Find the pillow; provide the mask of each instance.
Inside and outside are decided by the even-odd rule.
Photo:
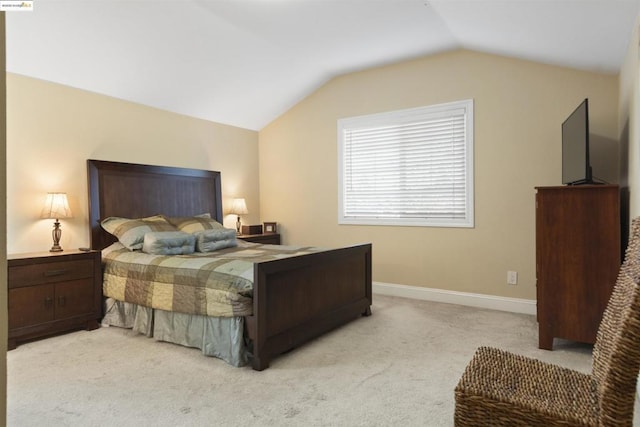
[[[138,219],[132,219],[117,217],[108,217],[101,222],[102,227],[108,232],[116,237],[118,241],[130,250],[138,250],[142,248],[145,234],[149,232],[168,231],[177,231],[175,227],[168,222],[160,215]]]
[[[149,232],[145,234],[142,251],[149,254],[162,255],[177,255],[190,254],[195,251],[195,236],[190,234],[179,231],[168,231],[164,232]]]
[[[196,241],[196,250],[200,252],[210,252],[224,248],[237,246],[236,234],[236,230],[225,228],[219,229],[211,229],[195,233]]]
[[[207,230],[224,228],[222,224],[210,218],[210,215],[206,214],[192,217],[165,217],[167,221],[173,225],[179,230],[191,234]]]

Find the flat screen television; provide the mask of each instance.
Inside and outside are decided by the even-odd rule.
[[[562,124],[562,183],[568,185],[594,184],[590,162],[589,151],[589,128],[588,99],[585,99],[571,114]]]

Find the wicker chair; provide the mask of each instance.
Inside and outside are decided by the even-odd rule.
[[[466,369],[455,390],[456,405],[454,418],[455,426],[632,426],[637,377],[640,367],[640,289],[638,282],[640,275],[640,218],[634,218],[632,225],[630,240],[618,278],[599,327],[593,352],[593,369],[590,375],[490,347],[479,348]]]

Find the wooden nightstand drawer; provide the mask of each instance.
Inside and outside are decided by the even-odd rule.
[[[8,272],[8,284],[9,288],[37,285],[38,284],[51,283],[92,277],[94,273],[93,259],[81,260],[57,262],[50,262],[31,265],[9,267]]]
[[[266,244],[270,244],[279,245],[281,241],[279,233],[264,233],[266,234],[243,235],[238,235],[237,238],[248,242]]]

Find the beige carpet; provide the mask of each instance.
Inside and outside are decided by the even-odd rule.
[[[591,346],[565,342],[558,344],[553,352],[537,349],[537,323],[532,316],[437,303],[374,295],[373,315],[353,322],[274,360],[270,368],[260,373],[248,368],[234,368],[219,360],[203,356],[199,350],[163,343],[117,328],[102,328],[92,332],[81,331],[22,345],[8,353],[8,425],[13,426],[262,426],[267,425],[290,426],[449,426],[453,424],[454,387],[475,350],[480,345],[495,346],[585,372],[591,369]]]

